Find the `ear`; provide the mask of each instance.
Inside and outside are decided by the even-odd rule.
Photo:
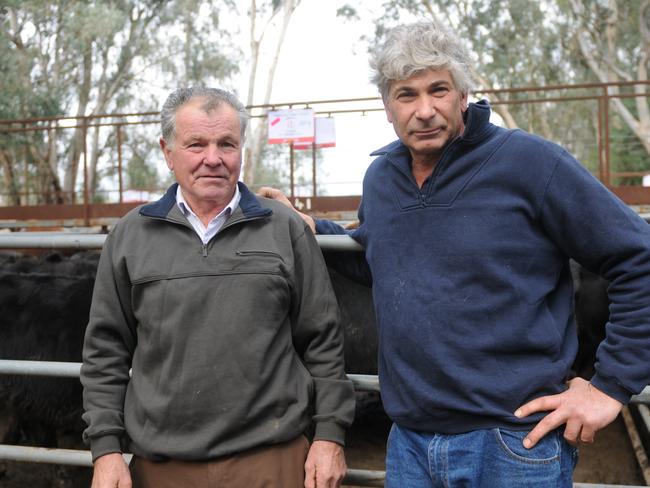
[[[167,165],[170,170],[173,171],[173,163],[170,156],[171,149],[163,138],[159,138],[159,144],[163,153]]]
[[[394,120],[394,118],[390,109],[386,101],[384,101],[384,109],[387,117],[387,121],[392,124]]]
[[[463,114],[468,108],[468,93],[466,92],[464,93],[462,93],[460,98],[461,106],[461,110]]]

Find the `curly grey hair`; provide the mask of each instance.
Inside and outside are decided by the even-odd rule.
[[[222,89],[205,87],[201,85],[184,88],[180,88],[171,93],[166,100],[161,110],[161,129],[162,137],[170,146],[173,145],[175,137],[175,116],[178,109],[191,100],[197,98],[205,99],[202,109],[208,112],[216,108],[222,103],[226,103],[235,110],[238,114],[240,122],[240,128],[242,143],[244,142],[249,116],[243,104],[231,93]]]
[[[398,26],[390,30],[384,43],[376,46],[371,56],[370,66],[373,72],[371,81],[376,84],[383,99],[387,100],[391,82],[399,80],[404,80],[414,75],[429,69],[436,70],[449,69],[456,88],[462,93],[469,93],[473,82],[470,69],[471,58],[461,39],[445,27],[434,22],[418,22],[411,24]]]

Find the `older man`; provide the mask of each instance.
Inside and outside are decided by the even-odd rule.
[[[135,209],[118,222],[106,239],[99,266],[83,354],[85,440],[90,443],[94,464],[93,488],[131,486],[156,488],[173,487],[338,487],[346,470],[343,452],[344,430],[352,421],[354,410],[353,388],[344,373],[337,305],[319,249],[311,232],[293,212],[274,201],[256,198],[238,181],[247,116],[242,104],[228,92],[200,87],[177,90],[169,96],[162,110],[162,152],[177,181],[159,201]],[[121,455],[123,447],[134,453],[130,472]],[[312,424],[314,429],[311,447],[303,434]]]
[[[453,486],[482,487],[570,487],[577,452],[571,444],[593,441],[595,432],[613,420],[632,394],[639,392],[650,379],[650,227],[587,172],[582,165],[557,145],[524,132],[503,129],[489,123],[490,109],[485,101],[468,105],[471,62],[463,41],[441,25],[418,23],[395,28],[375,53],[372,65],[388,118],[400,139],[378,150],[365,176],[358,228],[349,234],[364,246],[372,282],[379,333],[379,373],[383,403],[394,424],[389,437],[387,453],[387,486],[393,488]],[[569,257],[610,280],[611,313],[606,339],[599,347],[595,374],[590,382],[580,379],[567,380],[577,348]],[[333,223],[303,216],[318,233],[341,234],[346,231]],[[263,193],[282,201],[281,193],[267,188]]]

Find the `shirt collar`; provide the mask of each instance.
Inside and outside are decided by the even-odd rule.
[[[198,217],[191,208],[185,199],[182,193],[180,184],[178,185],[176,193],[176,202],[180,210],[186,218],[190,214],[198,219]],[[236,209],[239,203],[241,196],[239,186],[235,184],[235,191],[233,197],[226,207],[216,216],[212,220],[219,218],[227,212],[230,214]]]

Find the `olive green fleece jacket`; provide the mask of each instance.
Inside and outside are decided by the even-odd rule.
[[[338,308],[320,250],[308,227],[289,209],[276,202],[256,197],[240,182],[241,202],[216,236],[205,246],[176,205],[174,184],[160,201],[133,210],[116,224],[106,239],[99,264],[83,351],[81,378],[84,388],[84,440],[90,444],[93,459],[107,453],[127,450],[148,459],[204,460],[293,439],[314,423],[314,438],[344,443],[344,429],[352,423],[354,412],[353,386],[344,374],[342,337],[338,320]]]

